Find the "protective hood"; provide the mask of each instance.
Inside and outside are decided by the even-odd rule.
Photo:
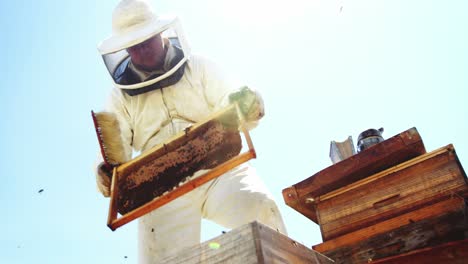
[[[190,55],[190,50],[184,37],[177,17],[173,22],[169,23],[166,30],[162,31],[154,31],[152,35],[149,35],[144,39],[130,46],[122,45],[120,50],[101,54],[104,62],[115,86],[120,88],[129,94],[133,95],[173,84],[179,80],[183,74],[184,66]],[[155,71],[139,69],[133,62],[128,50],[150,39],[159,33],[164,43],[164,50],[165,54],[163,68]]]
[[[177,72],[181,69],[190,56],[190,50],[182,30],[179,20],[176,16],[158,16],[154,11],[148,1],[142,0],[121,0],[112,13],[112,35],[103,41],[98,45],[98,49],[101,54],[105,64],[116,87],[123,89],[126,91],[139,89],[153,85],[166,79]],[[154,49],[148,49],[143,52],[138,53],[138,57],[128,52],[141,49],[143,47],[157,47]],[[156,39],[159,45],[144,45]]]

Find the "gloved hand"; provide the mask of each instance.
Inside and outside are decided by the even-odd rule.
[[[264,113],[263,101],[260,95],[255,91],[246,86],[244,86],[229,95],[229,102],[232,103],[237,102],[239,106],[240,110],[244,116],[246,122],[256,121],[263,117]]]
[[[102,162],[98,165],[97,170],[97,184],[98,188],[102,194],[106,197],[110,197],[110,189],[111,183],[112,173],[108,167],[106,166],[104,162]]]

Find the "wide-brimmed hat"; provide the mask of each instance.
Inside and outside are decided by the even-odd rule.
[[[158,16],[153,10],[148,2],[144,0],[122,0],[114,10],[112,17],[112,35],[103,41],[98,46],[98,50],[102,55],[119,51],[142,42],[167,29],[170,25],[178,17],[171,15],[164,15]]]

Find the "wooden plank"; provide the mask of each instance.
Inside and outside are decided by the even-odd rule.
[[[283,196],[286,204],[318,224],[316,209],[314,202],[319,196],[347,185],[403,162],[423,154],[426,152],[423,142],[415,127],[401,133],[346,159],[326,168],[325,169],[294,185],[283,190]]]
[[[449,196],[465,192],[468,190],[465,173],[457,161],[457,157],[452,145],[447,146],[426,154],[350,185],[327,194],[321,197],[317,205],[318,218],[324,242],[342,235],[374,224],[444,199]]]
[[[350,247],[374,236],[391,232],[405,225],[421,221],[425,219],[433,218],[447,214],[457,212],[462,212],[466,207],[463,199],[455,196],[437,203],[422,208],[418,210],[412,211],[402,215],[377,223],[376,224],[344,235],[324,242],[320,244],[313,246],[313,249],[319,252],[329,252],[339,248]]]
[[[260,263],[333,263],[333,261],[325,256],[316,252],[310,250],[310,249],[286,236],[274,231],[270,228],[255,222],[253,229],[258,234],[254,235],[258,238],[262,262]]]
[[[241,262],[247,264],[256,263],[257,259],[255,240],[252,234],[252,228],[250,224],[240,227],[203,243],[191,246],[161,260],[160,263],[185,264],[193,264],[204,263],[208,264],[223,263],[235,263],[235,261]]]
[[[466,213],[466,204],[465,200],[459,197],[452,197],[452,198],[388,220],[366,228],[361,229],[318,245],[313,246],[313,249],[331,258],[337,263],[363,263],[388,257],[403,254],[415,250],[428,247],[432,247],[449,242],[461,240],[468,238],[468,223],[465,217]]]
[[[439,263],[462,264],[466,264],[468,261],[468,240],[463,240],[461,241],[450,242],[439,246],[426,248],[414,251],[404,254],[392,257],[386,258],[376,261],[371,261],[368,263],[383,264],[403,264],[426,263]]]
[[[324,241],[367,226],[438,201],[448,196],[467,190],[466,177],[458,162],[452,145],[445,147],[392,168],[320,197],[317,207],[319,221]]]
[[[297,264],[316,263],[324,264],[333,263],[332,260],[315,251],[310,249],[280,233],[258,222],[252,222],[203,243],[189,247],[163,259],[159,263],[184,264],[258,264],[283,263],[293,263]]]

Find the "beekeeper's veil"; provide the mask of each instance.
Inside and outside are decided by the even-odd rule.
[[[130,93],[139,93],[149,87],[153,86],[157,83],[169,83],[176,82],[183,75],[183,66],[190,56],[190,49],[184,36],[179,20],[176,16],[158,16],[152,9],[149,3],[143,0],[122,0],[114,10],[112,17],[112,35],[103,41],[98,45],[98,49],[102,56],[105,64],[116,86]],[[129,70],[131,66],[131,59],[127,50],[157,35],[160,33],[164,41],[170,48],[167,52],[170,59],[166,58],[163,71],[156,74],[152,74],[142,77],[141,75],[133,76]]]

